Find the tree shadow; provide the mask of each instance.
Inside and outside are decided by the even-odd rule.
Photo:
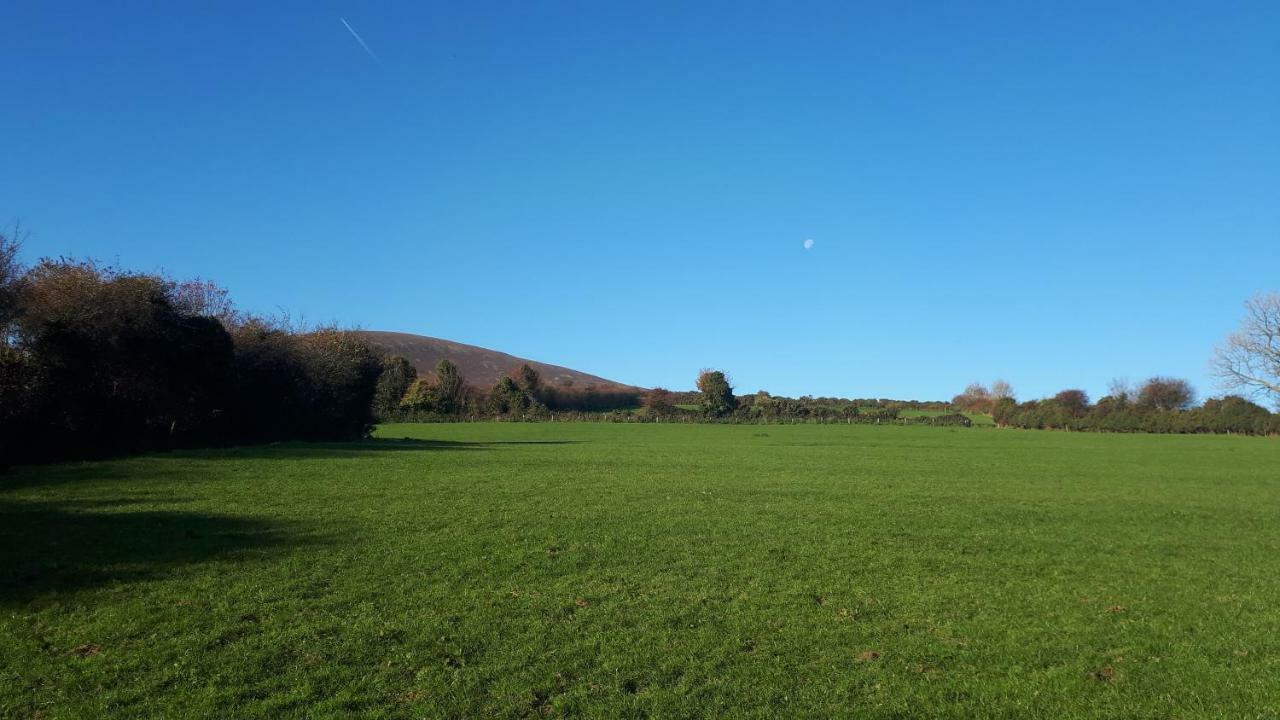
[[[585,442],[580,440],[506,440],[484,441],[452,441],[405,438],[371,438],[355,442],[341,443],[336,444],[361,448],[384,449],[479,449],[511,445],[560,445],[581,444]]]
[[[197,512],[121,510],[135,504],[128,497],[122,501],[14,502],[0,499],[0,605],[23,604],[44,596],[70,594],[110,584],[140,582],[161,578],[187,566],[220,559],[254,559],[291,547],[320,542],[320,538],[301,532],[297,526],[258,519]]]
[[[150,452],[132,458],[188,460],[217,460],[227,458],[273,460],[346,459],[390,452],[465,451],[491,450],[504,446],[527,446],[579,444],[584,441],[564,440],[454,441],[450,440],[371,438],[356,441],[311,442],[293,441],[265,444]],[[53,463],[0,468],[0,492],[21,488],[120,479],[136,474],[137,470],[121,463],[131,458],[122,458],[93,460],[76,460]]]
[[[292,441],[250,445],[153,451],[141,455],[89,460],[74,460],[0,468],[0,492],[31,487],[131,479],[138,477],[138,467],[126,464],[131,460],[173,460],[177,461],[235,459],[287,460],[336,458],[353,458],[382,452],[469,451],[485,449],[488,443],[462,441],[368,439],[358,441],[312,442]],[[147,474],[152,477],[158,474],[157,470]]]
[[[0,472],[0,493],[27,488],[68,484],[80,484],[131,479],[137,476],[136,468],[129,468],[121,463],[106,461],[67,461],[59,463],[15,466]]]
[[[324,458],[350,458],[390,452],[425,452],[434,451],[461,452],[491,450],[505,446],[529,446],[578,444],[582,441],[567,440],[453,441],[449,440],[373,438],[358,441],[338,442],[291,442],[237,447],[211,451],[195,451],[207,457],[222,456],[242,458],[288,460]]]

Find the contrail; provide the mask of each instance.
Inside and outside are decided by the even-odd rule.
[[[346,28],[370,57],[376,62],[381,64],[381,61],[362,38],[350,25],[344,18],[340,17],[339,19]]]

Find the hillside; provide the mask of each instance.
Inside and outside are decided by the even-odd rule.
[[[381,331],[358,331],[361,335],[390,354],[396,354],[407,358],[422,375],[430,374],[440,359],[446,358],[455,364],[468,383],[478,387],[487,388],[525,362],[540,373],[545,383],[555,386],[585,387],[592,384],[602,389],[611,388],[616,389],[632,387],[627,385],[568,368],[518,357],[493,350],[431,337],[404,333]]]

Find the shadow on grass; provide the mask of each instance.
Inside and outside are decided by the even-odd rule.
[[[490,450],[506,446],[576,445],[582,441],[566,440],[454,441],[405,438],[403,439],[375,438],[360,441],[338,442],[291,442],[239,447],[217,450],[195,452],[203,456],[213,457],[222,456],[241,458],[289,460],[323,458],[347,458],[389,452],[460,451],[473,451]]]
[[[12,467],[0,473],[0,497],[7,491],[58,485],[80,485],[105,482],[135,482],[150,483],[160,478],[152,473],[140,474],[136,468],[130,467],[123,462],[108,460],[87,460]],[[146,502],[142,497],[127,501]],[[128,502],[116,498],[113,503]],[[5,529],[0,525],[0,534]]]
[[[200,512],[111,510],[135,504],[126,498],[119,502],[12,502],[0,499],[0,605],[22,604],[49,595],[60,596],[107,585],[160,579],[187,566],[219,559],[253,559],[292,547],[319,542],[287,524]]]
[[[135,478],[138,470],[122,464],[132,459],[218,460],[227,458],[240,459],[294,460],[337,458],[352,458],[386,452],[468,451],[489,450],[504,446],[527,446],[579,444],[584,441],[565,440],[448,441],[444,440],[372,438],[358,441],[312,442],[294,441],[227,447],[184,449],[111,459],[62,461],[54,463],[0,468],[0,492],[38,486],[103,481],[126,477]],[[151,476],[160,477],[159,470]]]

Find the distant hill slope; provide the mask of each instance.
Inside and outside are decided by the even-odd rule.
[[[402,356],[409,360],[422,376],[430,376],[440,359],[446,358],[455,364],[468,383],[481,388],[488,388],[525,362],[540,373],[544,383],[555,386],[571,386],[581,388],[593,384],[602,389],[609,388],[619,389],[633,387],[572,369],[517,357],[509,354],[474,346],[426,336],[386,331],[356,331],[370,342],[388,353]]]

